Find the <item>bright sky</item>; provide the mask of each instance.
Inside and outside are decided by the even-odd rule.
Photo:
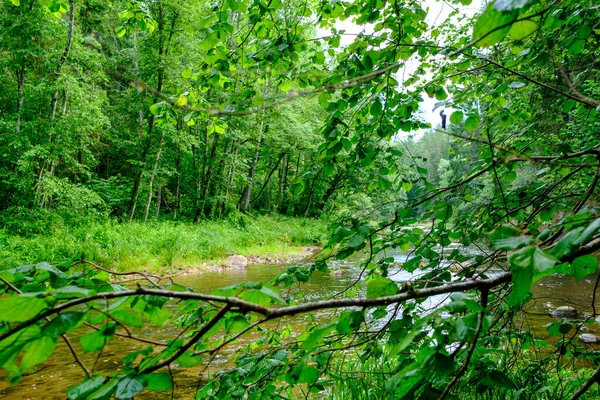
[[[424,6],[429,9],[426,21],[430,26],[437,26],[447,19],[453,9],[457,9],[468,17],[472,16],[481,10],[483,3],[487,0],[473,0],[469,6],[458,6],[450,5],[445,2],[433,0],[425,0]],[[424,95],[424,100],[421,104],[421,110],[423,113],[424,119],[434,127],[440,124],[441,121],[439,113],[441,108],[434,110],[437,100]],[[337,22],[336,27],[339,30],[343,29],[347,34],[358,34],[362,32],[367,34],[372,32],[371,26],[367,25],[363,26],[356,25],[351,20]],[[402,82],[402,77],[409,78],[418,65],[418,60],[413,58],[407,61],[406,65],[403,70],[399,71],[396,77],[399,82]],[[351,35],[341,36],[341,45],[349,45],[354,40],[354,36]],[[401,131],[398,136],[403,137],[415,134],[414,132],[407,134]],[[453,110],[447,107],[445,113],[449,116]],[[417,137],[423,134],[423,131],[415,133]],[[325,35],[329,32],[323,32]]]

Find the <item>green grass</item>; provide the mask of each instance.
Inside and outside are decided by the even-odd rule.
[[[301,253],[304,247],[319,244],[327,225],[320,221],[297,218],[263,216],[255,219],[241,216],[236,219],[203,222],[198,224],[183,222],[118,223],[114,221],[94,222],[72,226],[57,224],[44,233],[16,234],[5,227],[0,233],[0,270],[43,261],[60,261],[73,258],[82,253],[87,259],[120,271],[141,270],[155,272],[163,272],[180,267],[185,268],[218,265],[219,261],[231,254],[279,257]]]

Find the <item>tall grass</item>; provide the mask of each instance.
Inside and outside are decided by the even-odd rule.
[[[69,226],[58,224],[44,233],[20,234],[5,227],[0,231],[0,269],[10,268],[20,265],[45,261],[59,261],[72,258],[82,253],[85,258],[121,271],[134,270],[157,271],[180,267],[194,267],[215,263],[231,254],[268,256],[278,257],[301,252],[303,246],[318,244],[326,229],[325,223],[314,220],[284,217],[259,217],[255,219],[240,216],[228,220],[203,222],[198,224],[182,222],[119,223],[115,221],[91,222]]]

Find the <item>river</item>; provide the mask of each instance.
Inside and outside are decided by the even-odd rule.
[[[582,314],[592,314],[591,297],[597,276],[591,275],[578,282],[569,277],[552,276],[542,279],[532,288],[533,298],[528,304],[522,315],[523,329],[533,330],[538,339],[548,339],[549,335],[543,326],[558,319],[550,316],[551,309],[558,306],[567,305],[575,307]],[[48,361],[38,368],[38,372],[25,376],[15,385],[9,385],[4,371],[0,371],[0,397],[8,399],[64,399],[66,388],[82,381],[82,373],[60,340],[57,349]],[[267,282],[288,267],[279,265],[260,265],[256,264],[242,270],[232,270],[210,271],[200,274],[191,274],[178,277],[174,281],[183,286],[190,287],[199,292],[210,293],[215,289],[246,281],[251,282]],[[335,276],[329,273],[316,273],[303,287],[306,294],[305,301],[321,299],[343,290],[359,277],[360,269],[356,264],[345,262],[336,263],[333,267],[345,272]],[[93,354],[84,356],[84,360],[87,365],[94,365],[96,372],[107,372],[118,368],[125,351],[131,351],[131,344],[124,339],[114,338],[106,347],[100,356]],[[174,369],[177,384],[175,398],[192,398],[201,376],[206,376],[206,371],[202,366],[189,369]],[[173,328],[166,327],[134,332],[136,335],[157,340],[163,340],[173,336],[176,332]],[[226,352],[213,360],[210,371],[214,371],[228,362],[228,358],[231,352]],[[390,269],[390,277],[397,282],[410,279],[412,275],[397,269]],[[445,297],[439,296],[429,300],[425,307],[434,307],[445,301]],[[168,395],[144,393],[136,399],[145,399],[168,398]],[[588,325],[590,333],[600,334],[599,324]],[[78,340],[73,338],[74,343],[78,349]]]

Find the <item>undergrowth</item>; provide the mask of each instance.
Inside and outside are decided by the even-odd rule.
[[[106,221],[89,220],[77,223],[63,223],[56,216],[50,215],[55,221],[43,231],[30,231],[26,228],[36,224],[24,219],[21,223],[4,219],[0,233],[0,269],[44,261],[61,261],[82,255],[87,259],[120,271],[140,270],[158,272],[164,272],[180,267],[199,267],[210,264],[218,264],[221,259],[233,254],[279,257],[299,253],[307,246],[318,245],[326,229],[326,223],[317,220],[276,216],[263,216],[255,218],[240,215],[221,221],[204,221],[198,224],[171,221],[140,223],[119,223],[113,220]]]

